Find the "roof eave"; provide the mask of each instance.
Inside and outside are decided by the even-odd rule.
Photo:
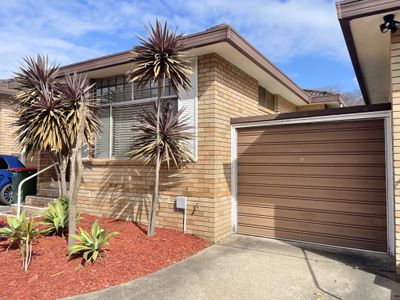
[[[366,104],[372,104],[367,90],[365,81],[362,74],[361,67],[359,59],[351,30],[350,23],[351,20],[373,15],[392,11],[400,8],[400,4],[398,0],[366,0],[362,1],[354,0],[344,0],[336,3],[337,13],[339,21],[350,56],[353,66],[364,100]]]
[[[303,101],[306,103],[310,103],[308,95],[295,83],[273,64],[238,33],[235,29],[228,25],[220,25],[211,29],[186,36],[187,50],[224,42],[228,43],[271,76],[292,92]],[[125,51],[64,66],[60,69],[63,75],[74,72],[78,72],[80,73],[123,64],[129,62],[129,56],[132,55],[131,51]]]

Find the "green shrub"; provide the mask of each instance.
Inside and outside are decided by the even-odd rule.
[[[80,233],[76,235],[73,235],[73,237],[76,241],[73,245],[69,247],[69,256],[74,256],[81,255],[85,262],[90,261],[95,262],[97,258],[101,258],[101,253],[106,251],[105,246],[109,244],[110,239],[118,233],[116,232],[112,232],[108,234],[106,230],[100,228],[98,221],[97,220],[93,223],[90,234],[80,227]]]
[[[64,236],[64,233],[67,231],[68,227],[69,214],[68,211],[68,197],[61,197],[54,202],[48,204],[48,210],[43,213],[43,221],[39,223],[45,228],[41,231],[45,234],[61,235]]]
[[[17,243],[20,249],[23,260],[22,263],[23,269],[27,272],[28,267],[31,261],[32,253],[32,245],[35,239],[39,236],[40,232],[38,225],[34,220],[35,219],[28,217],[27,219],[25,209],[19,217],[7,217],[7,226],[0,229],[0,234],[10,239],[10,246]]]

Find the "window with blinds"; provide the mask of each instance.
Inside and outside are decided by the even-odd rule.
[[[132,146],[135,136],[134,127],[139,124],[140,114],[145,110],[149,110],[154,109],[154,101],[157,96],[157,84],[150,83],[143,87],[138,87],[137,84],[132,84],[128,82],[126,76],[116,76],[111,78],[100,79],[96,81],[96,96],[99,104],[99,108],[97,113],[100,119],[102,127],[99,135],[96,139],[94,153],[96,158],[106,158],[125,159],[129,158],[128,153],[132,150]],[[176,111],[178,107],[176,95],[171,87],[170,82],[167,82],[163,101],[171,101],[176,104],[173,106]]]
[[[274,95],[267,91],[264,87],[260,86],[259,85],[258,92],[258,101],[259,105],[274,111],[275,109],[275,95]]]

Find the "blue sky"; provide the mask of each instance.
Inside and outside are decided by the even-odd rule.
[[[144,23],[153,22],[157,18],[167,21],[184,33],[198,32],[220,23],[227,23],[233,26],[258,49],[303,88],[320,88],[330,86],[340,87],[344,90],[353,90],[358,88],[354,73],[336,16],[335,4],[333,0],[248,0],[244,1],[230,0],[200,0],[148,1],[90,0],[84,1],[2,0],[0,12],[0,78],[9,78],[16,69],[25,55],[48,54],[51,59],[63,64],[73,63],[82,60],[129,49],[137,42],[136,34],[145,35]]]

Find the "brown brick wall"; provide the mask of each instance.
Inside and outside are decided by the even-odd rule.
[[[15,116],[14,112],[10,107],[11,103],[10,96],[0,94],[0,154],[5,154],[18,156],[20,155],[20,151],[17,146],[16,141],[16,127],[11,125],[15,122]],[[25,165],[28,167],[32,167],[37,168],[39,164],[39,160],[37,156],[25,158]],[[38,181],[42,182],[46,182],[50,181],[52,176],[49,174],[52,172],[46,172],[38,176],[39,177]],[[42,163],[39,165],[45,166],[49,165],[48,164],[45,159],[45,155],[41,155]]]
[[[400,74],[400,63],[398,59],[400,56],[400,35],[398,34],[392,36],[391,53],[391,75],[392,105],[393,139],[393,143],[394,187],[395,215],[395,243],[396,249],[395,253],[396,259],[396,269],[399,280],[400,278],[400,184],[399,186],[400,180],[400,80],[399,82]]]
[[[296,105],[295,105],[284,98],[278,95],[277,95],[275,99],[275,112],[278,113],[282,113],[295,112],[297,109]]]
[[[183,219],[182,212],[174,209],[175,197],[179,195],[188,197],[187,231],[207,238],[214,241],[223,237],[231,232],[230,163],[230,118],[235,117],[265,114],[264,110],[259,109],[258,102],[258,82],[216,54],[209,54],[198,58],[198,161],[182,170],[175,170],[168,174],[164,169],[162,177],[161,197],[157,222],[161,226],[178,229],[182,229]],[[94,159],[91,163],[86,164],[85,175],[79,198],[79,211],[100,215],[104,215],[146,223],[149,210],[153,181],[153,173],[150,168],[141,166],[131,161],[114,161]]]

